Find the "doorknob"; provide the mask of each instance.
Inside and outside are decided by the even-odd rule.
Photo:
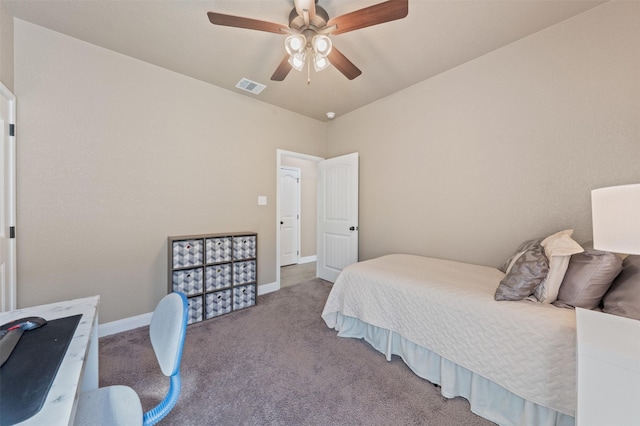
[[[358,229],[358,227],[352,226],[348,229],[351,231],[359,230]]]
[[[283,225],[285,223],[282,221],[280,221],[280,225]]]

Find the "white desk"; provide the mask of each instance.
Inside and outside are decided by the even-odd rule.
[[[592,426],[613,425],[620,426],[640,424],[640,321],[589,310],[576,308],[577,328],[577,426]]]
[[[0,313],[0,325],[22,317],[37,316],[50,320],[83,314],[80,320],[42,408],[36,415],[18,424],[23,426],[38,425],[73,425],[79,392],[86,390],[98,388],[98,313],[99,295],[85,298],[20,309],[13,311]]]

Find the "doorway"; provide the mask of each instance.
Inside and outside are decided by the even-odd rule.
[[[290,275],[299,276],[299,271],[305,270],[305,277],[309,275],[308,270],[312,268],[315,272],[316,250],[317,190],[317,165],[323,158],[295,152],[282,150],[277,150],[277,168],[278,172],[277,187],[277,233],[276,280],[278,284],[278,288],[282,288],[283,270],[287,280],[291,279]],[[287,259],[282,257],[288,250],[289,239],[288,230],[284,228],[287,223],[285,216],[289,215],[287,207],[283,205],[283,194],[286,190],[287,181],[291,184],[292,180],[283,180],[280,172],[284,169],[299,169],[299,188],[298,211],[299,216],[298,225],[298,237],[297,242],[293,244],[298,246],[297,258],[294,263],[290,263],[292,256]]]
[[[0,82],[0,140],[2,146],[0,152],[0,164],[2,164],[2,170],[0,174],[0,190],[2,198],[2,205],[0,213],[0,312],[16,309],[16,241],[15,237],[16,209],[16,184],[15,119],[15,106],[16,98],[10,90]]]
[[[308,238],[304,238],[304,231],[301,231],[299,263],[316,262],[316,277],[334,282],[341,270],[348,265],[358,261],[358,153],[348,154],[326,160],[323,158],[277,149],[277,168],[278,178],[276,182],[277,205],[276,212],[278,223],[276,230],[276,289],[281,288],[281,261],[280,257],[282,240],[280,223],[282,216],[280,197],[283,190],[280,177],[280,170],[285,164],[293,166],[289,161],[301,161],[314,164],[315,172],[310,174],[316,179],[309,183],[302,170],[301,182],[307,181],[307,186],[301,185],[301,199],[305,198],[305,192],[314,192],[312,198],[315,202],[312,212],[306,214],[303,206],[301,210],[301,229],[305,229],[305,218],[313,231]],[[305,250],[305,243],[309,248]]]

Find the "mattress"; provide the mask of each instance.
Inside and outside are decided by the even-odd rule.
[[[418,256],[394,254],[351,265],[344,269],[333,286],[322,313],[322,318],[329,327],[339,330],[339,315],[356,318],[366,323],[392,332],[495,383],[526,400],[570,416],[575,416],[575,369],[576,331],[574,311],[528,301],[494,301],[494,292],[504,274],[495,268],[452,261]]]

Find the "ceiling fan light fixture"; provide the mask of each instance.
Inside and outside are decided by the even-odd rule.
[[[293,34],[286,37],[285,42],[285,47],[288,54],[292,56],[299,53],[303,53],[306,47],[306,38],[301,34]]]
[[[323,57],[327,56],[330,52],[332,48],[332,44],[331,39],[327,36],[322,34],[318,34],[313,37],[312,42],[312,47],[315,53]]]
[[[314,54],[313,63],[315,71],[318,72],[327,68],[330,64],[329,60],[324,56],[319,56],[321,55]]]
[[[291,66],[298,71],[302,71],[304,67],[306,58],[306,55],[304,51],[296,53],[295,53],[291,55],[288,61]]]

